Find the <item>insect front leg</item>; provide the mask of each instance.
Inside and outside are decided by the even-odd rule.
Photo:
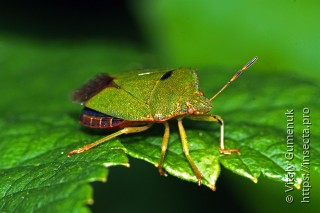
[[[185,118],[187,118],[192,120],[205,121],[218,122],[220,125],[220,150],[219,148],[220,153],[224,154],[228,154],[235,153],[240,154],[239,150],[237,149],[225,149],[224,144],[224,123],[222,119],[219,116],[207,114],[208,115],[191,115]]]
[[[92,143],[86,145],[82,147],[75,150],[71,151],[68,153],[68,157],[69,157],[74,154],[78,154],[88,150],[105,142],[111,139],[120,135],[125,134],[136,133],[148,130],[153,124],[151,123],[144,126],[134,127],[126,127],[118,131],[100,139]]]
[[[202,176],[199,170],[192,159],[189,153],[189,148],[186,133],[182,123],[182,118],[178,118],[178,126],[181,139],[182,143],[182,147],[185,155],[195,174],[198,180],[198,185],[201,186]]]
[[[162,124],[164,124],[165,128],[164,134],[161,147],[161,153],[160,160],[158,166],[158,170],[160,174],[161,175],[166,176],[166,174],[163,169],[163,165],[166,152],[168,144],[170,134],[170,130],[169,125],[167,121],[166,121]]]

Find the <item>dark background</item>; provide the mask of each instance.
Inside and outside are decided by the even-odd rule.
[[[109,1],[49,1],[45,3],[42,1],[2,1],[0,9],[1,15],[0,25],[2,33],[10,33],[21,36],[25,36],[43,40],[45,39],[52,40],[65,40],[72,41],[82,39],[103,39],[107,40],[112,39],[120,41],[127,40],[134,42],[139,42],[143,43],[143,38],[131,11],[129,9],[127,1],[121,1],[111,0]]]

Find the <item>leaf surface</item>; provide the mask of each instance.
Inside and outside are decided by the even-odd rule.
[[[120,165],[128,166],[127,155],[144,160],[156,166],[159,160],[164,127],[160,124],[156,124],[147,132],[121,136],[81,154],[67,158],[67,152],[94,141],[109,133],[89,131],[79,127],[77,120],[82,107],[74,105],[67,99],[68,93],[85,79],[96,74],[98,69],[95,61],[91,60],[94,73],[84,73],[75,78],[76,70],[81,70],[78,63],[68,64],[50,62],[48,67],[48,59],[54,56],[61,62],[65,55],[59,56],[65,49],[44,50],[39,47],[33,48],[17,45],[29,54],[14,51],[17,57],[7,59],[3,67],[7,71],[1,80],[0,88],[3,93],[0,107],[3,115],[0,119],[0,157],[0,211],[9,212],[15,211],[34,212],[89,212],[85,204],[92,203],[92,190],[88,183],[95,181],[105,181],[108,173],[107,167]],[[308,126],[303,124],[303,108],[309,108],[311,121],[310,132],[310,158],[313,162],[309,170],[320,176],[320,160],[319,133],[315,130],[319,125],[319,99],[315,98],[320,91],[317,81],[278,74],[270,75],[251,72],[242,77],[215,100],[212,112],[221,116],[225,123],[225,143],[227,148],[239,148],[241,155],[223,155],[219,153],[219,127],[217,123],[190,121],[184,121],[190,148],[190,154],[202,173],[204,185],[214,189],[223,167],[237,174],[256,182],[261,175],[277,181],[286,181],[287,177],[285,171],[289,164],[293,165],[296,172],[295,184],[298,188],[302,181],[303,143],[302,133]],[[165,160],[164,167],[168,174],[192,182],[198,181],[184,155],[175,121],[172,120],[169,146]],[[201,89],[210,97],[229,79],[223,74],[204,70],[199,72]],[[285,114],[289,109],[294,109],[294,160],[285,159],[285,154],[288,150],[287,141],[287,118]],[[136,61],[136,53],[126,57],[119,53],[123,61]],[[85,51],[76,49],[69,52],[80,52],[76,58],[85,58]],[[29,57],[19,69],[14,61],[23,59]],[[74,73],[65,72],[67,65]],[[116,49],[108,50],[114,54]],[[36,65],[31,62],[40,60]],[[104,50],[97,47],[98,52]],[[43,69],[47,71],[39,75]],[[40,59],[32,58],[39,55]],[[17,73],[11,72],[18,69]]]

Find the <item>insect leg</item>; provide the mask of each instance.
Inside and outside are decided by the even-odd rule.
[[[222,119],[219,116],[207,114],[208,115],[192,115],[185,118],[187,118],[193,120],[205,121],[218,122],[220,125],[220,150],[219,148],[220,153],[225,154],[237,153],[240,154],[239,150],[237,149],[225,149],[224,144],[224,123]]]
[[[158,170],[160,174],[161,175],[166,176],[166,174],[163,169],[163,165],[166,152],[169,138],[170,132],[170,130],[168,122],[167,121],[163,123],[165,127],[164,135],[163,138],[161,148],[161,155],[160,160],[158,166]]]
[[[182,143],[182,147],[185,155],[193,170],[198,180],[198,185],[200,186],[201,184],[202,176],[199,170],[192,159],[189,153],[189,148],[186,133],[182,123],[182,118],[178,118],[178,126],[181,139]]]
[[[134,127],[126,127],[118,131],[100,139],[92,143],[86,145],[82,147],[75,150],[71,151],[68,153],[68,157],[69,157],[74,154],[78,154],[88,150],[94,147],[111,139],[120,135],[125,134],[136,133],[144,131],[150,128],[153,124],[151,123],[149,124],[144,126]]]

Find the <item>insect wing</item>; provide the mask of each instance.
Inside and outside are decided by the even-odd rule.
[[[149,69],[147,70],[133,71],[117,78],[114,81],[116,84],[129,93],[134,97],[147,104],[148,106],[150,103],[150,99],[152,95],[152,93],[157,84],[159,80],[165,73],[169,71],[170,70],[155,70]]]
[[[86,102],[85,105],[87,107],[106,114],[112,116],[120,118],[126,120],[146,120],[150,117],[150,113],[149,106],[142,101],[136,98],[129,93],[125,89],[113,87],[109,87],[104,89]]]
[[[88,100],[85,104],[86,107],[90,108],[103,113],[126,120],[133,121],[152,121],[152,117],[149,102],[150,96],[157,82],[166,71],[152,70],[140,70],[124,74],[118,77],[113,78],[109,85],[113,85],[105,88],[95,95]]]

